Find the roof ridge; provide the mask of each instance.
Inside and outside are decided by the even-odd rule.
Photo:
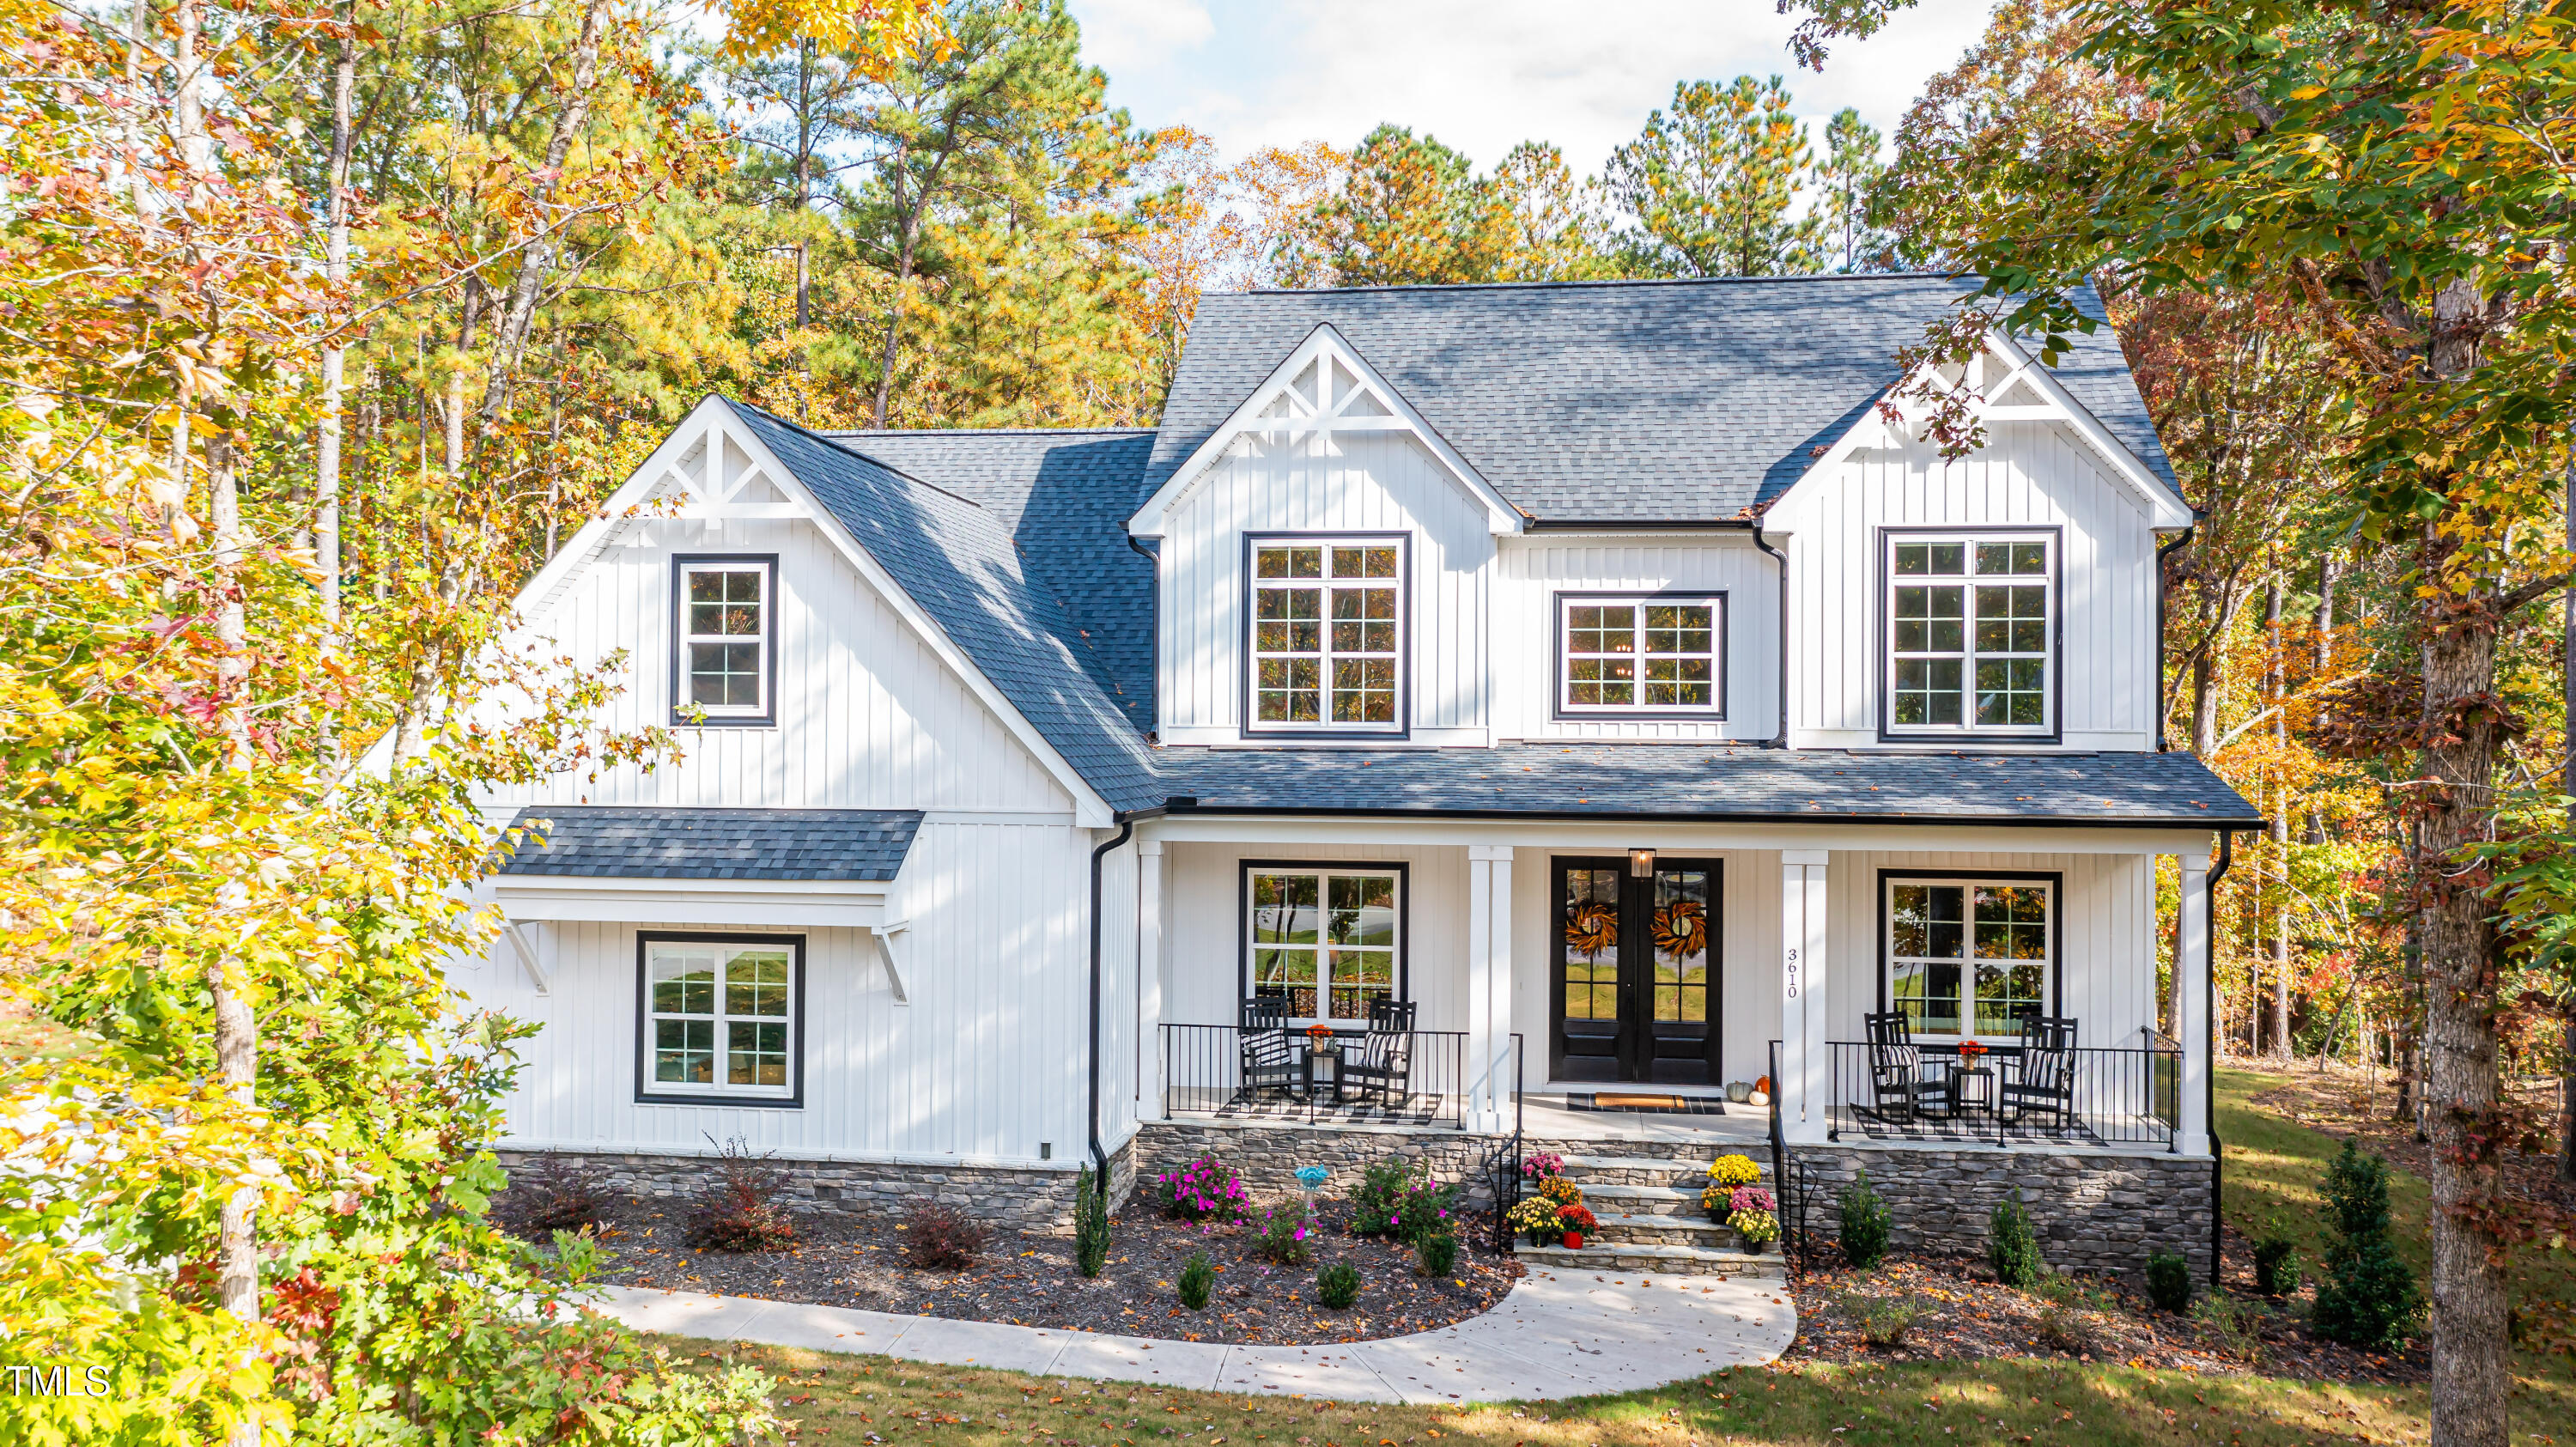
[[[1769,276],[1729,276],[1381,284],[1355,286],[1254,288],[1237,291],[1209,291],[1203,297],[1231,297],[1465,291],[1639,288],[1732,285],[1797,284],[1828,282],[1915,280],[1981,281],[1975,273],[1920,270],[1895,272],[1818,273]]]
[[[1152,426],[1100,426],[1094,427],[1036,428],[870,428],[840,429],[815,434],[829,439],[868,436],[1014,436],[1119,435],[1151,435],[1159,429]]]
[[[905,481],[952,499],[981,512],[986,511],[982,504],[971,498],[915,476],[880,459],[846,446],[829,434],[818,432],[757,406],[728,396],[726,402],[790,429]]]

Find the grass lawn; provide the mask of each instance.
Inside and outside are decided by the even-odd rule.
[[[865,1357],[662,1338],[660,1344],[710,1370],[738,1360],[778,1377],[777,1399],[805,1447],[1360,1447],[1722,1447],[1735,1443],[1870,1444],[1874,1447],[2093,1447],[2097,1444],[2210,1444],[2214,1447],[2287,1447],[2331,1443],[2392,1444],[2427,1440],[2425,1387],[2319,1383],[2258,1374],[2201,1374],[2024,1358],[1851,1365],[1792,1360],[1629,1395],[1514,1407],[1379,1407],[1096,1383]],[[2228,1146],[2226,1216],[2249,1237],[2283,1230],[2302,1237],[2312,1263],[2321,1244],[2318,1184],[2337,1141],[2249,1106],[2270,1081],[2254,1072],[2221,1071],[2217,1120]],[[2563,1364],[2522,1357],[2512,1411],[2516,1444],[2576,1447],[2576,1385]],[[2392,1171],[2397,1217],[2420,1266],[2427,1194],[2420,1179]],[[2528,1289],[2567,1291],[2571,1273],[2565,1259],[2525,1261]]]

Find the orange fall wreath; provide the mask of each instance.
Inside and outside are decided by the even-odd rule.
[[[1596,954],[1616,948],[1618,930],[1616,910],[1608,904],[1595,902],[1576,906],[1565,928],[1565,938],[1569,949],[1579,953]]]
[[[1676,902],[1656,912],[1653,930],[1654,941],[1658,949],[1673,956],[1685,958],[1703,953],[1708,943],[1708,931],[1704,906],[1695,902]]]

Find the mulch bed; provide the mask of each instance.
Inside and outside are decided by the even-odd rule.
[[[1833,1264],[1813,1268],[1791,1285],[1801,1324],[1790,1358],[1844,1363],[1957,1361],[2004,1357],[2034,1357],[2212,1374],[2249,1372],[2321,1380],[2386,1383],[2422,1381],[2430,1363],[2421,1347],[2392,1356],[2362,1352],[2307,1336],[2302,1321],[2311,1289],[2278,1303],[2230,1290],[2225,1298],[2247,1313],[2257,1340],[2232,1342],[2205,1321],[2156,1311],[2143,1299],[2111,1283],[2083,1279],[2080,1296],[2063,1304],[2050,1321],[2051,1302],[2040,1295],[2001,1285],[1983,1265],[1953,1258],[1890,1258],[1867,1272]],[[1861,1322],[1869,1312],[1909,1306],[1916,1312],[1899,1345],[1874,1347],[1865,1340]]]
[[[1240,1225],[1202,1225],[1129,1211],[1113,1219],[1114,1241],[1108,1267],[1098,1279],[1084,1279],[1075,1268],[1071,1237],[995,1231],[974,1265],[959,1272],[916,1268],[904,1263],[905,1231],[821,1215],[796,1217],[798,1245],[787,1251],[737,1254],[693,1249],[683,1242],[690,1208],[686,1203],[614,1198],[603,1201],[599,1281],[959,1319],[1225,1343],[1313,1344],[1396,1336],[1450,1325],[1493,1308],[1525,1271],[1518,1261],[1463,1238],[1453,1275],[1435,1280],[1416,1275],[1414,1253],[1399,1243],[1349,1235],[1347,1202],[1318,1202],[1324,1228],[1312,1263],[1277,1267],[1254,1254],[1258,1230]],[[1328,1310],[1316,1302],[1316,1271],[1336,1259],[1354,1264],[1364,1281],[1357,1303],[1345,1310]],[[1215,1292],[1204,1312],[1181,1308],[1175,1286],[1186,1259],[1204,1248],[1217,1270]],[[505,1224],[516,1219],[507,1192],[495,1204]]]

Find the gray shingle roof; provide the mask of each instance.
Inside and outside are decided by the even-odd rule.
[[[731,403],[738,416],[957,645],[988,680],[1113,808],[1129,809],[1160,798],[1141,736],[1102,684],[1096,665],[1085,666],[1075,652],[1085,641],[1055,594],[1033,582],[1009,533],[995,513],[743,403]]]
[[[1670,745],[1511,745],[1489,749],[1279,750],[1163,749],[1156,757],[1165,793],[1195,798],[1197,809],[1218,812],[1433,812],[1450,814],[1689,818],[1753,821],[1831,821],[1869,818],[2083,824],[2261,824],[2261,815],[2194,756],[2183,753],[2019,754],[1966,753],[1871,753]]]
[[[1137,500],[1147,498],[1318,325],[1330,322],[1504,498],[1540,519],[1665,521],[1732,518],[1775,499],[1898,378],[1894,355],[1976,281],[1917,275],[1348,289],[1207,295],[1201,301]],[[2067,390],[2171,487],[2173,477],[2111,328],[2077,336],[2056,374]],[[2099,320],[2099,301],[2087,292],[2079,301]]]
[[[923,816],[921,811],[558,806],[532,806],[521,809],[512,827],[532,827],[543,820],[543,838],[524,841],[499,872],[515,876],[751,879],[805,881],[891,881],[900,869]]]
[[[1151,429],[1029,430],[935,430],[830,432],[824,435],[909,476],[969,498],[990,512],[1018,546],[1028,572],[1064,604],[1087,647],[1075,645],[1139,731],[1153,727],[1153,565],[1128,546],[1125,524],[1155,435]]]

